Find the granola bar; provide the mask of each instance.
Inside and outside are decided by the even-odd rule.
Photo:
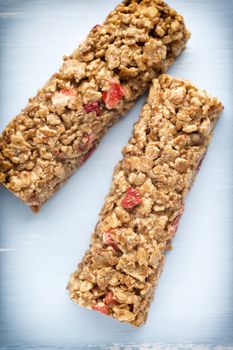
[[[64,57],[64,62],[59,72],[55,73],[35,97],[30,98],[27,105],[16,118],[11,121],[0,137],[0,182],[36,211],[84,161],[89,157],[108,128],[121,116],[125,114],[134,105],[135,101],[149,86],[153,78],[165,71],[168,67],[184,48],[189,36],[184,24],[183,17],[160,0],[126,0],[112,11],[102,25],[96,25],[90,32],[86,40],[68,57]]]
[[[187,81],[175,79],[167,75],[163,75],[153,81],[147,102],[142,109],[139,120],[134,126],[132,137],[123,150],[123,159],[116,165],[111,188],[100,214],[100,218],[92,237],[92,242],[89,249],[75,272],[71,276],[68,286],[71,299],[80,305],[103,313],[124,322],[139,326],[145,322],[150,304],[153,298],[154,290],[162,270],[166,250],[170,249],[171,241],[177,230],[180,218],[184,209],[184,199],[190,188],[197,173],[210,141],[213,128],[223,107],[221,103],[217,98],[213,98]]]

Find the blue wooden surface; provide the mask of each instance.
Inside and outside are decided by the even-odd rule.
[[[232,68],[233,4],[231,0],[218,1],[210,0],[170,0],[169,4],[179,10],[184,16],[192,35],[186,51],[168,71],[172,75],[189,79],[222,100],[225,106],[225,110],[217,126],[213,140],[201,171],[187,201],[186,208],[174,245],[174,250],[168,254],[166,264],[146,326],[136,329],[81,308],[70,302],[65,288],[69,275],[81,259],[88,246],[90,235],[110,184],[113,168],[120,157],[120,149],[127,141],[144,99],[140,100],[129,114],[110,130],[93,156],[46,205],[37,216],[5,189],[0,188],[0,349],[86,349],[88,344],[99,347],[103,345],[110,346],[115,343],[128,344],[154,343],[154,349],[196,349],[195,344],[204,344],[210,350],[221,344],[225,350],[228,344],[233,344],[232,324],[233,318],[232,266],[233,228],[232,218],[233,138]],[[117,0],[29,0],[0,0],[0,130],[25,106],[28,97],[32,95],[60,65],[63,54],[68,54],[85,36],[90,28],[97,23],[101,23],[107,13],[117,4]]]

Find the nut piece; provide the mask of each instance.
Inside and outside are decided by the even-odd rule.
[[[156,66],[154,65],[158,64],[166,58],[167,51],[166,46],[162,44],[160,40],[155,39],[152,38],[145,44],[144,49],[144,59],[148,66],[149,67]]]
[[[106,51],[105,56],[106,60],[108,64],[108,68],[111,69],[113,69],[119,67],[120,63],[120,54],[121,52],[119,48],[118,48],[113,44],[111,45],[109,45]]]
[[[85,77],[85,73],[86,63],[83,63],[75,59],[70,59],[65,61],[61,69],[61,72],[65,79],[75,79],[77,83],[83,78]]]
[[[119,321],[126,322],[130,322],[134,320],[135,316],[133,313],[126,309],[122,309],[117,307],[114,307],[113,310],[116,316],[116,317]]]

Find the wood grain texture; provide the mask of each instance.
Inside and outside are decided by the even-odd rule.
[[[144,99],[141,99],[129,115],[111,129],[93,156],[51,201],[47,204],[39,215],[35,215],[6,190],[0,187],[0,349],[87,349],[91,347],[98,349],[164,349],[169,350],[178,349],[232,349],[233,299],[232,291],[233,241],[232,235],[233,227],[232,211],[233,203],[232,168],[233,150],[233,107],[232,96],[233,92],[232,69],[233,50],[232,43],[233,27],[232,23],[233,5],[232,0],[168,0],[169,4],[182,13],[192,34],[187,49],[169,71],[171,75],[188,79],[220,98],[225,106],[225,110],[217,126],[212,143],[193,189],[188,199],[185,212],[174,245],[174,250],[168,254],[166,265],[146,326],[139,330],[82,309],[70,302],[65,288],[67,280],[77,261],[81,259],[88,246],[90,235],[97,220],[97,216],[109,187],[114,166],[120,157],[120,149],[128,140],[133,124],[137,119]],[[111,9],[117,4],[118,0],[30,0],[0,0],[0,131],[25,105],[28,97],[32,95],[60,65],[63,54],[68,54],[82,40],[93,25],[100,23]]]

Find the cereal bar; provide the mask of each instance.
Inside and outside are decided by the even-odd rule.
[[[80,305],[100,312],[113,317],[120,321],[127,322],[135,326],[140,326],[145,322],[150,304],[162,269],[166,250],[170,248],[172,239],[177,230],[180,218],[184,209],[184,200],[193,182],[209,144],[213,128],[223,107],[221,103],[217,98],[213,98],[187,81],[176,79],[162,74],[158,79],[154,79],[147,102],[142,109],[139,120],[134,126],[132,137],[123,150],[123,158],[116,166],[110,191],[101,210],[99,221],[94,231],[90,247],[76,271],[72,274],[68,286],[71,299]]]
[[[94,25],[87,38],[69,57],[65,57],[63,65],[38,92],[36,96],[30,99],[27,105],[18,116],[13,119],[5,129],[0,137],[0,182],[34,210],[38,209],[91,154],[106,131],[119,117],[125,114],[134,105],[135,101],[149,86],[153,78],[165,71],[168,67],[184,48],[189,36],[184,24],[183,18],[161,0],[126,0],[112,11],[102,25]]]

